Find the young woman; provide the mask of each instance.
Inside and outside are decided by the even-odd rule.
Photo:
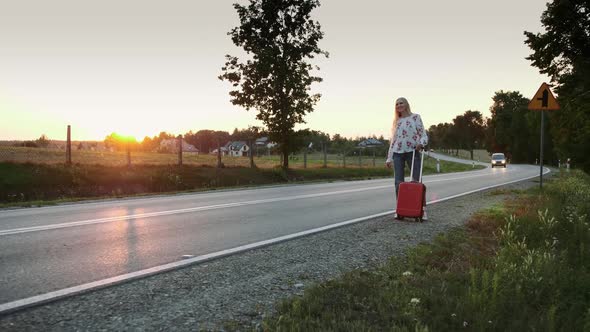
[[[428,142],[428,137],[423,125],[420,115],[412,112],[409,104],[406,98],[400,97],[395,101],[395,108],[390,145],[386,162],[387,167],[391,168],[393,161],[394,170],[396,198],[398,192],[399,184],[404,181],[404,167],[406,163],[411,168],[411,164],[413,151],[416,151],[413,178],[416,182],[419,180],[419,172],[421,160],[420,151],[424,149]],[[423,220],[427,220],[426,210],[424,212]],[[397,214],[395,218],[399,219]]]

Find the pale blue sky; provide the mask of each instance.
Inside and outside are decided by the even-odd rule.
[[[231,3],[236,1],[216,0],[121,1],[39,0],[0,0],[0,139],[35,139],[44,133],[53,139],[64,139],[66,124],[72,124],[74,139],[102,139],[111,132],[135,135],[138,139],[165,131],[176,134],[203,129],[228,130],[260,124],[255,120],[255,111],[249,112],[229,104],[229,84],[217,80],[226,54],[241,55],[240,50],[230,42],[227,32],[239,22]],[[329,59],[317,59],[324,81],[313,88],[324,95],[314,112],[306,117],[308,123],[301,126],[350,137],[375,134],[387,136],[391,123],[394,98],[405,95],[414,111],[421,114],[426,126],[448,121],[467,110],[478,110],[488,117],[494,91],[515,89],[530,98],[546,78],[524,58],[531,53],[524,43],[523,30],[541,32],[540,17],[547,4],[544,0],[451,1],[408,1],[374,0],[358,1],[324,0],[313,16],[322,24],[325,37],[319,45],[331,54]]]

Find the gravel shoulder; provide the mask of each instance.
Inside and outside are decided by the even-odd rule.
[[[529,180],[500,187],[507,190],[494,189],[465,196],[428,206],[429,221],[424,223],[404,222],[395,221],[391,215],[263,248],[100,290],[17,312],[0,318],[0,331],[30,331],[34,330],[55,331],[163,330],[168,331],[223,330],[237,323],[243,327],[256,327],[266,315],[272,313],[276,304],[291,296],[300,296],[310,285],[334,278],[350,270],[372,268],[384,263],[389,257],[403,255],[407,249],[425,241],[429,241],[438,234],[465,223],[473,213],[511,197],[513,189],[524,189],[538,185],[537,181]]]

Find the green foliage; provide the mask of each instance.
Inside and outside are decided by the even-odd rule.
[[[126,151],[127,149],[132,150],[138,150],[139,144],[135,138],[128,136],[124,136],[114,132],[109,135],[105,137],[104,141],[105,147],[110,148],[116,151]]]
[[[589,65],[588,61],[590,57],[590,41],[588,29],[590,25],[590,3],[585,0],[555,0],[547,4],[547,9],[542,13],[541,22],[546,32],[541,33],[524,32],[526,39],[525,43],[534,51],[527,59],[532,61],[532,65],[540,69],[541,73],[548,74],[554,82],[564,83],[563,79],[576,74],[577,70]]]
[[[226,65],[222,68],[223,74],[218,77],[229,82],[237,89],[230,92],[232,104],[243,106],[248,110],[253,108],[258,110],[257,118],[264,123],[272,140],[278,143],[283,154],[283,167],[288,168],[288,154],[292,149],[293,127],[298,123],[304,123],[304,115],[311,112],[320,98],[320,94],[310,94],[310,84],[323,81],[320,77],[314,76],[311,72],[314,68],[308,61],[316,55],[329,55],[318,47],[318,43],[323,37],[319,23],[311,19],[311,12],[320,5],[319,0],[250,0],[248,6],[233,4],[240,18],[240,25],[232,29],[229,34],[236,46],[242,47],[250,58],[242,63],[237,56],[226,55]]]
[[[529,111],[527,108],[529,100],[516,91],[497,91],[493,98],[493,104],[490,109],[492,116],[488,122],[487,147],[489,151],[505,153],[511,160],[517,163],[534,163],[539,157],[540,113],[535,111]],[[551,135],[548,129],[552,121],[545,121],[544,160],[554,160],[555,156],[552,150]]]
[[[456,149],[456,143],[454,140],[454,136],[451,134],[453,125],[450,123],[441,123],[443,124],[433,125],[428,129],[429,141],[429,147],[436,149]]]
[[[46,135],[44,134],[40,136],[39,139],[36,140],[36,145],[41,148],[46,148],[49,146],[50,142]]]
[[[571,158],[574,166],[579,166],[586,171],[590,171],[590,110],[590,37],[589,33],[590,19],[590,3],[585,0],[555,0],[547,5],[547,9],[542,13],[541,22],[545,31],[541,33],[525,32],[526,42],[533,52],[528,58],[541,72],[549,75],[555,86],[561,110],[552,112],[550,119],[554,145],[558,157],[563,160]]]
[[[453,120],[453,132],[456,137],[457,142],[461,144],[454,146],[457,148],[472,150],[480,146],[484,137],[484,122],[482,114],[478,111],[472,111],[468,110],[462,115],[457,116]]]
[[[453,123],[445,123],[430,127],[428,131],[429,135],[430,147],[438,149],[466,149],[471,151],[484,145],[485,131],[486,128],[482,114],[478,111],[467,110],[464,114],[458,116],[453,119]]]

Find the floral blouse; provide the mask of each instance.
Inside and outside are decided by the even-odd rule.
[[[428,141],[428,137],[423,125],[420,115],[416,114],[412,114],[409,116],[398,119],[396,135],[391,141],[391,144],[389,148],[388,157],[387,161],[391,161],[394,153],[404,153],[413,151],[419,143],[423,146],[427,145]]]

